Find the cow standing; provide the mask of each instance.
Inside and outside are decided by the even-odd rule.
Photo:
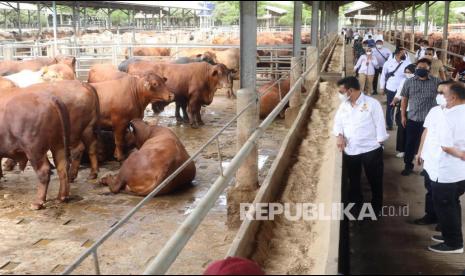
[[[130,121],[134,119],[142,119],[144,116],[144,112],[148,104],[154,102],[170,102],[174,100],[174,94],[165,86],[165,79],[153,73],[148,73],[141,77],[127,76],[119,79],[96,83],[91,84],[97,91],[100,103],[100,117],[99,124],[102,129],[109,129],[113,130],[115,137],[115,158],[121,162],[124,158],[123,148],[125,144],[124,135],[126,129]]]
[[[28,159],[39,178],[39,184],[36,200],[31,204],[31,208],[35,210],[42,208],[46,201],[47,190],[50,180],[51,169],[47,156],[47,151],[51,151],[58,173],[60,181],[60,186],[58,198],[59,201],[66,201],[69,196],[70,188],[68,178],[69,157],[70,123],[69,115],[66,107],[62,101],[57,97],[45,94],[11,93],[0,98],[0,164],[3,157],[11,158],[20,162],[23,171]]]
[[[176,118],[178,122],[186,121],[188,120],[193,128],[197,128],[204,124],[201,118],[201,107],[212,103],[214,95],[217,89],[226,88],[231,89],[231,72],[223,64],[211,65],[205,62],[185,64],[177,64],[161,63],[146,61],[138,61],[128,65],[128,73],[134,75],[142,75],[148,72],[153,72],[168,79],[166,84],[170,90],[174,92],[176,104]],[[181,109],[183,110],[184,118],[180,114]]]

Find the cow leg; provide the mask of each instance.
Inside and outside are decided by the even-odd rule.
[[[176,106],[175,113],[176,121],[180,123],[184,122],[183,121],[183,118],[181,116],[180,111],[182,107],[180,103],[176,102]]]
[[[63,202],[67,201],[69,199],[70,191],[70,186],[68,173],[69,165],[64,147],[56,148],[52,149],[52,153],[54,161],[60,181],[60,185],[58,197],[57,196],[58,201]]]
[[[98,160],[98,139],[96,134],[93,129],[94,128],[89,127],[84,131],[83,136],[83,141],[87,149],[91,167],[91,171],[88,177],[88,179],[96,179],[99,171]]]
[[[72,184],[77,177],[81,159],[85,148],[84,144],[81,141],[77,146],[71,149],[71,164],[69,172],[69,180]]]
[[[0,178],[4,177],[3,176],[2,163],[2,157],[0,157]]]
[[[13,171],[17,163],[15,160],[8,158],[5,163],[4,166],[4,170],[7,171]]]
[[[115,194],[120,192],[125,186],[125,184],[118,175],[109,175],[105,177],[100,181],[100,184],[108,186],[111,192]]]
[[[199,105],[194,102],[191,102],[190,101],[188,110],[191,127],[195,129],[199,128],[198,118],[197,116],[197,112],[199,112],[200,108],[198,107]]]
[[[182,109],[184,121],[185,123],[189,123],[189,118],[187,110],[187,103],[183,103],[181,107]]]
[[[123,150],[124,146],[124,136],[125,128],[127,124],[117,124],[114,129],[115,145],[115,150],[114,157],[115,157],[117,161],[123,161],[125,158]]]
[[[31,160],[31,164],[37,175],[39,180],[39,183],[35,201],[31,205],[31,210],[38,210],[42,209],[46,201],[46,197],[49,183],[50,179],[50,166],[46,154],[41,159],[37,160]]]
[[[199,108],[197,113],[196,114],[198,123],[202,126],[206,124],[202,121],[201,114],[201,108]]]

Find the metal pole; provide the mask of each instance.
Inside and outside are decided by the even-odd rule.
[[[302,1],[294,1],[294,12],[293,33],[293,56],[297,58],[300,58],[301,54],[301,40],[302,10]]]
[[[54,43],[54,56],[57,55],[58,51],[57,46],[57,14],[56,1],[52,1],[53,9],[53,25]]]
[[[412,23],[411,21],[412,29],[411,37],[410,50],[413,52],[415,48],[415,10],[416,12],[415,5],[415,1],[413,1],[412,8]]]
[[[311,45],[314,47],[318,48],[318,39],[319,19],[319,2],[321,1],[312,1],[312,13],[311,32]]]
[[[38,37],[40,37],[42,28],[41,23],[41,12],[40,1],[37,5],[37,9],[38,21]]]
[[[395,14],[394,27],[394,44],[398,43],[397,42],[398,25],[398,12],[397,10]]]
[[[407,10],[403,9],[402,12],[402,19],[401,36],[401,46],[404,47],[405,45],[405,11]]]
[[[450,5],[450,1],[445,1],[444,19],[443,36],[443,46],[442,44],[443,51],[441,55],[443,63],[446,64],[447,64],[447,60],[448,42],[448,29],[449,19]]]
[[[21,21],[20,7],[20,3],[18,1],[17,3],[17,14],[18,26],[19,34],[20,38],[22,36]]]
[[[81,23],[80,22],[80,4],[78,0],[77,5],[77,16],[76,20],[77,28],[77,36],[80,36]]]
[[[424,29],[424,39],[427,39],[428,37],[428,33],[429,17],[429,2],[428,0],[425,4],[425,12]]]
[[[323,39],[325,32],[325,21],[326,5],[326,1],[322,1],[320,6],[321,10],[320,27],[320,39]]]
[[[256,101],[237,121],[237,149],[241,148],[258,126],[259,119],[258,104],[258,99],[256,91],[256,79],[257,31],[257,1],[240,1],[240,68],[240,83],[241,91],[237,93],[237,108],[238,112],[251,101]],[[258,148],[256,144],[247,156],[245,162],[241,165],[236,174],[236,184],[228,192],[227,200],[228,202],[228,226],[232,227],[236,227],[240,225],[240,203],[252,203],[254,198],[254,193],[258,188]]]

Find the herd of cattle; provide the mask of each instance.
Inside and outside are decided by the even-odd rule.
[[[18,163],[20,170],[24,170],[28,161],[37,174],[39,182],[36,198],[31,205],[32,210],[44,208],[52,167],[56,168],[60,183],[58,201],[66,201],[70,194],[70,184],[76,179],[83,155],[87,155],[90,165],[89,179],[97,179],[100,162],[105,161],[99,154],[103,146],[99,140],[102,134],[111,131],[114,143],[114,159],[123,162],[118,174],[104,177],[99,181],[115,193],[122,191],[143,196],[149,193],[190,157],[179,138],[168,128],[143,122],[145,108],[150,104],[157,114],[167,105],[175,101],[177,122],[188,123],[195,129],[204,124],[201,117],[201,108],[211,104],[217,89],[226,88],[231,96],[233,80],[238,77],[238,63],[220,57],[230,57],[239,53],[234,49],[222,51],[223,55],[209,51],[195,53],[171,62],[151,61],[140,58],[129,58],[117,67],[110,64],[96,64],[90,69],[87,83],[75,79],[75,57],[59,56],[52,58],[40,58],[24,61],[0,61],[0,142],[0,159],[7,158],[4,168],[0,167],[0,178],[4,171],[11,171]],[[271,82],[258,89],[260,93],[268,92],[261,99],[260,116],[265,117],[289,90],[289,81],[282,81],[272,87]],[[193,162],[160,193],[168,193],[192,182],[197,171]],[[54,166],[48,159],[48,151],[52,154]]]

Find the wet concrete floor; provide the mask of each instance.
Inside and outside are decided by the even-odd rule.
[[[54,201],[58,190],[58,181],[56,173],[52,178],[48,194],[49,199],[44,210],[30,212],[29,205],[35,194],[37,177],[29,165],[25,172],[14,171],[5,173],[5,177],[0,180],[0,274],[58,274],[110,227],[143,198],[124,194],[110,195],[108,188],[86,180],[89,170],[83,167],[76,182],[72,185],[71,192],[73,199],[70,203],[60,204]],[[106,274],[141,274],[148,263],[152,259],[208,190],[219,174],[217,147],[214,143],[196,160],[197,176],[192,188],[170,195],[158,197],[152,200],[130,220],[128,224],[116,232],[98,251],[102,272]],[[226,196],[223,194],[172,267],[169,273],[182,274],[202,273],[208,263],[224,257],[236,232],[226,227]],[[158,118],[147,112],[146,121],[159,120],[160,124],[172,128],[184,143],[189,153],[193,153],[227,122],[233,117],[236,111],[236,102],[219,93],[211,106],[204,108],[203,116],[206,126],[199,129],[192,129],[186,125],[177,125],[174,116],[174,105],[170,105]],[[274,158],[287,131],[282,120],[277,120],[260,141],[260,179],[264,178]],[[236,125],[219,137],[225,167],[236,152]],[[119,162],[109,162],[101,166],[100,177],[109,172],[118,172]],[[75,272],[81,274],[94,273],[92,260],[88,258]]]

